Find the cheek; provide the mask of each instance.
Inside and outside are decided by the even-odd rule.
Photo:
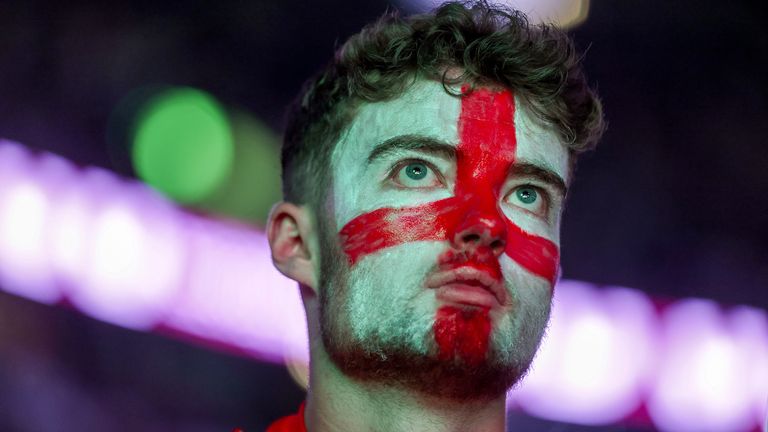
[[[544,278],[535,275],[507,256],[503,255],[500,258],[500,264],[501,270],[505,283],[513,297],[516,301],[518,296],[534,297],[539,298],[551,298],[554,286],[554,283]]]
[[[436,263],[436,258],[445,247],[439,242],[414,242],[391,247],[366,256],[356,263],[349,272],[348,282],[350,302],[354,304],[375,306],[380,309],[368,312],[390,314],[394,305],[406,306],[403,300],[409,301],[422,297],[432,297],[425,286],[425,280],[428,274],[434,270]]]
[[[509,311],[494,316],[494,320],[497,324],[496,344],[510,358],[526,358],[534,352],[548,321],[552,302],[553,285],[549,282],[530,273],[509,258],[503,257],[500,263],[506,287],[512,298],[513,308]]]
[[[520,365],[525,368],[531,362],[546,328],[550,315],[552,296],[552,289],[549,283],[528,273],[521,267],[509,259],[502,259],[501,265],[507,289],[513,299],[514,307],[510,310],[492,315],[495,324],[491,343],[499,358],[503,363]]]
[[[521,209],[516,208],[511,204],[502,204],[504,216],[513,224],[517,226],[524,231],[531,234],[545,238],[555,244],[559,251],[560,243],[559,239],[560,231],[560,213],[551,215],[551,221],[545,220],[538,216]]]
[[[358,340],[365,340],[374,334],[384,341],[397,337],[405,337],[410,338],[409,345],[423,348],[424,336],[431,327],[434,320],[434,312],[437,303],[432,292],[424,286],[424,280],[435,264],[435,258],[445,247],[438,242],[418,242],[396,246],[367,256],[350,269],[347,280],[346,298],[342,300],[342,320],[348,320],[345,324]]]

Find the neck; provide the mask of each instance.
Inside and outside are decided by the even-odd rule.
[[[318,342],[312,348],[312,359],[310,371],[310,383],[305,412],[305,421],[309,432],[395,432],[406,431],[445,432],[473,431],[484,432],[500,432],[505,430],[505,394],[500,395],[497,399],[472,402],[441,399],[390,386],[372,384],[351,379],[342,373],[330,360],[322,344]]]

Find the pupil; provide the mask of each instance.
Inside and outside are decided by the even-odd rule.
[[[426,177],[427,172],[426,171],[426,166],[423,164],[409,164],[406,169],[406,175],[412,179],[416,180],[420,180]]]
[[[537,194],[535,190],[528,188],[518,189],[517,194],[518,198],[525,204],[530,204],[534,202],[537,198]]]

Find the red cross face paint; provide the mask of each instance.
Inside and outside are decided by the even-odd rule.
[[[333,157],[333,213],[347,270],[328,289],[334,293],[336,328],[346,328],[344,346],[359,345],[363,352],[386,357],[405,351],[459,367],[480,368],[489,363],[523,372],[531,360],[548,317],[551,290],[558,270],[560,216],[569,155],[552,129],[543,127],[516,103],[511,91],[479,87],[460,98],[446,93],[440,82],[420,81],[397,100],[361,106],[352,125],[336,147]]]

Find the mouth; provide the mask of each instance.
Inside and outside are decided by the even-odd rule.
[[[488,308],[501,307],[507,304],[507,294],[502,281],[494,277],[488,272],[468,266],[463,266],[449,270],[440,271],[429,276],[426,281],[426,287],[436,290],[436,298],[443,302]]]

